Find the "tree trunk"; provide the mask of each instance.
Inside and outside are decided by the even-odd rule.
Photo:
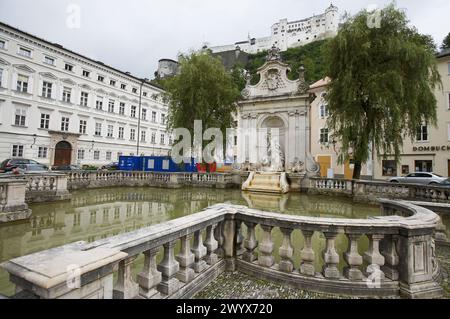
[[[354,179],[360,179],[361,175],[362,164],[361,161],[357,160],[354,161],[353,180]]]

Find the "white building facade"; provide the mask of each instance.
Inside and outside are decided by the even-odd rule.
[[[0,23],[0,162],[8,158],[21,157],[36,160],[41,163],[49,165],[86,164],[98,166],[115,161],[122,155],[167,155],[171,147],[169,135],[166,131],[166,118],[168,108],[162,96],[164,91],[150,84],[146,81],[93,60],[2,23]]]
[[[209,49],[214,53],[234,50],[238,46],[243,51],[250,54],[254,54],[261,51],[269,50],[273,45],[282,51],[285,51],[289,48],[301,46],[315,41],[333,37],[337,34],[340,20],[338,8],[332,4],[322,14],[299,20],[289,22],[287,19],[283,19],[271,26],[271,35],[267,37],[257,38],[250,38],[247,40],[228,45],[210,47]]]

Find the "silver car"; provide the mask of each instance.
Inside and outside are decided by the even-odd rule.
[[[446,180],[447,178],[433,173],[423,172],[414,172],[416,173],[411,173],[405,176],[397,177],[390,178],[388,181],[394,183],[402,183],[415,184],[434,185],[438,185],[442,182]]]

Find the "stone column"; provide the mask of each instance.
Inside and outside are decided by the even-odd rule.
[[[217,263],[218,259],[218,254],[217,256],[216,251],[218,248],[218,243],[214,237],[214,229],[218,226],[216,225],[211,225],[206,228],[206,234],[205,245],[207,249],[207,252],[206,261],[208,265],[213,265]]]
[[[337,232],[323,232],[326,239],[326,247],[323,256],[324,262],[325,264],[323,268],[323,274],[325,278],[336,279],[340,279],[340,274],[337,266],[339,263],[339,256],[335,248],[335,241],[337,236]]]
[[[190,282],[194,278],[195,274],[192,268],[195,260],[195,255],[191,252],[190,245],[190,241],[193,235],[189,234],[182,237],[181,240],[181,246],[180,253],[175,257],[178,262],[180,266],[180,269],[176,276],[179,281],[186,283]]]
[[[272,255],[274,248],[274,244],[272,239],[271,232],[273,228],[273,226],[263,225],[261,225],[261,229],[263,230],[262,240],[260,244],[259,245],[259,251],[258,264],[261,266],[269,268],[273,266],[274,262],[274,256]]]
[[[137,279],[139,286],[139,295],[143,297],[148,299],[152,299],[159,298],[161,294],[156,290],[157,285],[161,282],[162,275],[157,269],[156,256],[159,251],[159,247],[157,247],[144,252],[145,259],[144,260],[144,266],[142,272],[138,274]]]
[[[296,111],[288,111],[288,127],[286,128],[288,133],[288,137],[285,142],[285,150],[286,154],[285,155],[286,167],[289,169],[295,157],[301,158],[297,153],[299,149],[298,140],[297,130],[298,130],[296,122]]]
[[[247,237],[244,241],[244,246],[246,250],[243,254],[242,258],[244,261],[251,262],[255,261],[257,259],[257,255],[254,251],[258,245],[256,238],[255,230],[256,224],[254,223],[248,222],[244,222],[247,227]]]
[[[217,255],[221,258],[225,257],[224,256],[224,251],[223,246],[224,242],[223,231],[222,233],[223,224],[221,221],[214,230],[214,236],[218,243]]]
[[[397,253],[397,249],[396,246],[398,239],[395,235],[388,235],[380,242],[380,246],[381,252],[385,259],[385,264],[381,268],[386,277],[392,280],[398,280],[399,276],[397,268],[399,263],[399,257]]]
[[[310,276],[314,276],[315,274],[314,259],[315,261],[315,253],[312,247],[312,237],[314,233],[314,231],[310,230],[302,230],[302,233],[304,237],[304,247],[301,252],[301,258],[302,260],[300,268],[300,273],[306,275]]]
[[[284,228],[280,228],[281,231],[283,235],[283,242],[280,248],[279,249],[279,254],[281,258],[281,260],[279,264],[279,269],[284,272],[290,273],[293,271],[294,267],[292,259],[293,255],[293,249],[291,241],[291,234],[293,230],[291,229]]]
[[[203,245],[203,240],[202,236],[201,231],[196,231],[194,234],[194,239],[193,248],[190,250],[194,253],[195,257],[194,269],[196,273],[199,273],[203,271],[206,267],[206,262],[203,257],[205,257],[207,252],[207,248]]]
[[[236,249],[236,256],[240,256],[244,253],[245,249],[245,248],[242,247],[244,238],[243,237],[241,228],[242,224],[242,222],[237,220],[236,223],[236,246],[235,251]]]
[[[179,269],[179,263],[175,260],[174,255],[174,248],[177,241],[173,241],[168,243],[164,244],[164,257],[161,263],[157,266],[157,270],[159,270],[162,274],[162,279],[157,287],[158,291],[166,295],[171,295],[179,289],[180,285],[179,280],[175,276]]]
[[[358,243],[357,241],[361,234],[353,233],[348,233],[347,235],[349,244],[347,251],[344,255],[344,259],[348,265],[344,270],[344,275],[350,280],[362,280],[363,276],[362,272],[359,268],[363,263],[363,258],[358,252]]]
[[[131,256],[119,262],[118,279],[113,291],[113,299],[131,299],[135,297],[139,294],[139,288],[138,284],[134,281],[132,277],[131,266],[134,261],[138,256]]]

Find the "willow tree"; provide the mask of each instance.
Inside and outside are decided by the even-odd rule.
[[[172,130],[176,128],[187,128],[192,136],[194,136],[194,120],[201,120],[203,131],[209,128],[219,128],[223,135],[226,136],[226,129],[234,127],[234,122],[233,115],[236,111],[236,103],[241,96],[233,77],[226,71],[220,59],[212,57],[207,51],[193,53],[180,57],[180,73],[172,78],[168,78],[165,83],[166,96],[169,102],[168,129]],[[207,142],[208,141],[204,141],[204,146]]]
[[[361,166],[369,160],[371,145],[376,154],[392,155],[398,163],[400,157],[403,140],[407,138],[414,138],[418,128],[423,122],[436,126],[436,101],[434,93],[435,86],[440,85],[440,77],[436,67],[433,42],[430,37],[419,34],[415,28],[408,25],[408,21],[404,13],[390,5],[376,13],[363,11],[343,23],[336,37],[328,44],[326,52],[327,74],[332,78],[327,96],[329,115],[328,124],[333,140],[342,143],[338,158],[340,165],[353,158],[354,168],[353,178],[360,179]]]

